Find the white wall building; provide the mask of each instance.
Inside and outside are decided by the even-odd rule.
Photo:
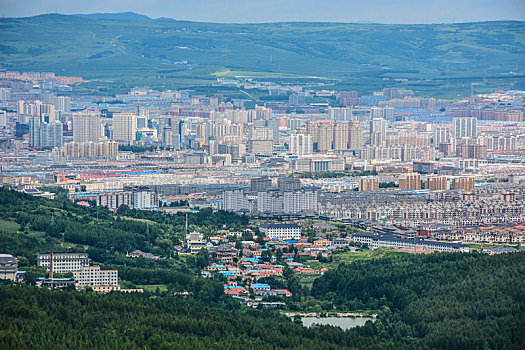
[[[81,270],[83,266],[84,267],[89,266],[90,260],[87,253],[53,253],[53,273],[64,273]],[[48,270],[50,269],[50,254],[37,254],[37,266],[44,267]]]
[[[73,275],[76,282],[77,286],[82,287],[110,286],[118,286],[118,270],[101,270],[99,266],[86,266],[77,271],[73,271]]]
[[[301,229],[299,225],[293,224],[264,224],[259,227],[261,232],[265,233],[266,236],[272,239],[285,240],[297,240],[301,238]]]

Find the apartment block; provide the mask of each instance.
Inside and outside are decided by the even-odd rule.
[[[53,253],[53,273],[64,273],[81,270],[84,267],[89,266],[91,260],[89,258],[87,253]],[[37,254],[37,266],[44,267],[48,270],[50,269],[50,253]]]

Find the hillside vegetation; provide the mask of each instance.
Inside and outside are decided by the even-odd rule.
[[[0,282],[0,349],[68,348],[185,349],[400,349],[523,349],[525,345],[525,252],[490,256],[478,254],[438,253],[425,256],[407,255],[342,263],[314,281],[311,290],[304,286],[299,294],[294,288],[295,307],[311,303],[321,305],[323,310],[367,310],[378,314],[377,320],[347,331],[331,326],[305,328],[271,309],[251,310],[224,294],[222,282],[217,279],[195,277],[204,265],[201,252],[195,258],[175,256],[171,247],[183,237],[184,215],[131,210],[124,207],[113,213],[103,208],[86,208],[64,200],[50,200],[0,188],[0,252],[18,256],[20,270],[26,270],[29,283],[34,282],[34,276],[46,274],[36,267],[36,253],[46,251],[86,251],[96,264],[117,269],[123,287],[146,286],[144,294],[113,293],[101,295],[88,291],[49,291],[30,286],[18,286]],[[241,229],[248,225],[248,218],[231,213],[204,210],[189,215],[190,226],[209,234],[223,228]],[[160,260],[131,259],[124,252],[139,249],[168,257]],[[182,291],[189,292],[189,296],[180,297],[173,294]]]
[[[80,75],[87,78],[118,79],[128,83],[175,84],[179,86],[193,86],[212,83],[216,78],[254,77],[267,80],[292,81],[315,81],[342,88],[351,86],[362,92],[395,83],[391,79],[402,78],[416,80],[421,88],[460,82],[464,79],[478,79],[517,80],[523,76],[501,75],[522,66],[525,52],[525,22],[493,22],[457,24],[405,25],[324,23],[219,24],[166,20],[118,20],[99,16],[83,17],[52,14],[20,19],[5,19],[0,22],[0,57],[6,69],[52,71],[64,75]],[[424,83],[419,79],[432,79]]]

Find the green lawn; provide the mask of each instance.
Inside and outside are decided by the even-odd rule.
[[[355,252],[346,251],[348,252],[337,253],[333,255],[334,262],[343,263],[351,262],[357,260],[369,260],[383,258],[388,258],[403,255],[408,253],[398,252],[394,251],[394,249],[390,248],[379,248],[371,251],[367,249]]]
[[[0,230],[12,233],[16,232],[20,229],[20,225],[18,223],[11,221],[4,220],[0,219]]]
[[[152,292],[156,292],[157,287],[161,293],[167,291],[167,285],[163,284],[158,284],[160,285],[138,285],[135,287],[144,289],[145,291]]]

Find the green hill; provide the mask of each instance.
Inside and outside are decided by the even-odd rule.
[[[430,79],[443,85],[447,80],[513,78],[523,80],[523,76],[508,76],[504,74],[521,68],[525,60],[525,22],[514,21],[431,25],[408,25],[317,23],[220,24],[167,20],[113,20],[51,14],[27,18],[10,18],[0,21],[0,57],[5,69],[51,71],[64,75],[79,75],[89,79],[98,78],[147,83],[149,79],[185,86],[208,84],[218,77],[258,77],[294,80],[316,80],[344,87],[349,84],[360,90],[371,90],[400,78],[413,80]]]
[[[50,291],[30,286],[17,286],[0,280],[0,349],[110,349],[429,349],[523,349],[525,320],[525,252],[491,256],[479,254],[439,253],[424,256],[412,255],[342,264],[315,280],[312,288],[300,297],[300,303],[318,306],[324,313],[333,310],[376,310],[377,320],[346,331],[330,326],[304,328],[272,309],[254,310],[223,294],[223,285],[218,279],[195,277],[202,266],[198,258],[173,256],[172,246],[184,235],[185,215],[121,208],[115,213],[103,208],[87,208],[62,199],[51,200],[32,196],[0,187],[0,252],[16,255],[29,283],[46,271],[35,267],[37,251],[86,251],[94,262],[105,268],[118,269],[120,281],[126,289],[141,285],[164,285],[166,289],[142,294],[113,293],[102,295],[90,292]],[[225,227],[240,229],[248,225],[247,217],[204,209],[189,215],[189,225],[209,234]],[[137,249],[172,257],[167,259],[153,260],[126,258],[125,253]],[[187,297],[174,296],[181,291],[191,292]],[[300,311],[298,302],[293,310]]]

